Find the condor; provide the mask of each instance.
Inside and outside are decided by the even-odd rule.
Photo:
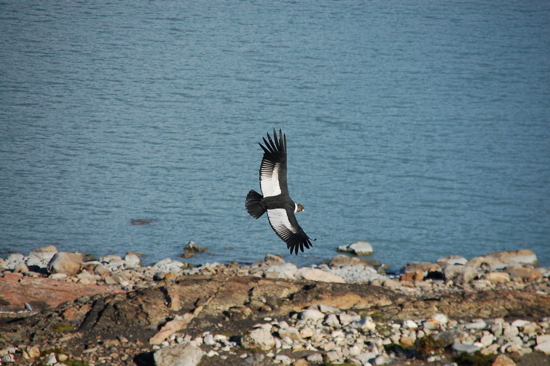
[[[262,195],[252,189],[248,194],[245,203],[246,209],[251,216],[257,219],[267,211],[268,219],[273,230],[286,243],[290,253],[298,254],[298,250],[303,250],[312,246],[311,240],[302,229],[296,220],[295,213],[304,210],[303,206],[294,202],[289,195],[287,183],[287,161],[286,136],[280,130],[278,136],[274,129],[273,140],[269,134],[263,140],[265,145],[259,144],[264,153],[259,172]]]

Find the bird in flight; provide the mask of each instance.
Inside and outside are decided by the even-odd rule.
[[[263,138],[264,144],[258,143],[264,152],[259,173],[261,191],[263,195],[253,190],[248,193],[245,204],[247,212],[253,217],[258,219],[267,211],[268,218],[273,231],[286,243],[290,253],[298,254],[299,250],[312,247],[311,240],[302,229],[296,220],[295,213],[304,210],[303,206],[294,202],[289,195],[287,181],[287,162],[286,135],[279,131],[279,136],[274,129],[272,139],[269,133]]]

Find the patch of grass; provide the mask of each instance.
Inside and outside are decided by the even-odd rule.
[[[44,349],[40,351],[40,355],[41,357],[45,357],[49,355],[50,353],[61,354],[61,353],[66,354],[66,353],[63,349],[59,348],[47,348],[49,349]]]
[[[74,330],[74,326],[64,323],[60,323],[53,327],[53,331],[61,333]]]
[[[393,333],[391,325],[384,323],[376,323],[376,329],[380,335],[385,336],[383,337],[388,337]]]
[[[491,366],[494,360],[495,356],[493,355],[483,355],[480,351],[476,351],[474,354],[463,352],[458,355],[452,357],[452,360],[461,366]]]
[[[430,335],[417,339],[414,346],[416,347],[417,357],[425,359],[431,356],[443,353],[444,349],[444,343],[440,340],[436,340],[430,333]]]
[[[384,318],[381,312],[377,311],[375,311],[369,314],[365,314],[364,317],[362,313],[361,316],[363,318],[367,316],[372,316],[370,317],[374,320],[373,321],[378,323],[380,322],[384,322]]]

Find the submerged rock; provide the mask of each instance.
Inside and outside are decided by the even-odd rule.
[[[337,251],[342,252],[347,252],[352,253],[356,255],[362,256],[369,255],[373,253],[373,250],[372,245],[365,241],[358,241],[348,245],[343,245],[338,247]]]
[[[193,241],[189,241],[187,245],[184,248],[184,252],[190,253],[199,252],[203,252],[207,250],[207,248],[206,247],[202,247],[195,242]]]

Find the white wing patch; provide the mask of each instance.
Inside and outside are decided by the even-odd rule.
[[[271,209],[267,211],[269,220],[272,227],[283,240],[288,239],[291,235],[297,233],[296,229],[291,224],[288,218],[287,213],[285,209]]]
[[[280,164],[278,163],[273,164],[270,161],[264,160],[261,167],[261,177],[260,184],[262,192],[264,197],[276,196],[281,194],[280,183],[278,178],[279,176],[279,172]]]

